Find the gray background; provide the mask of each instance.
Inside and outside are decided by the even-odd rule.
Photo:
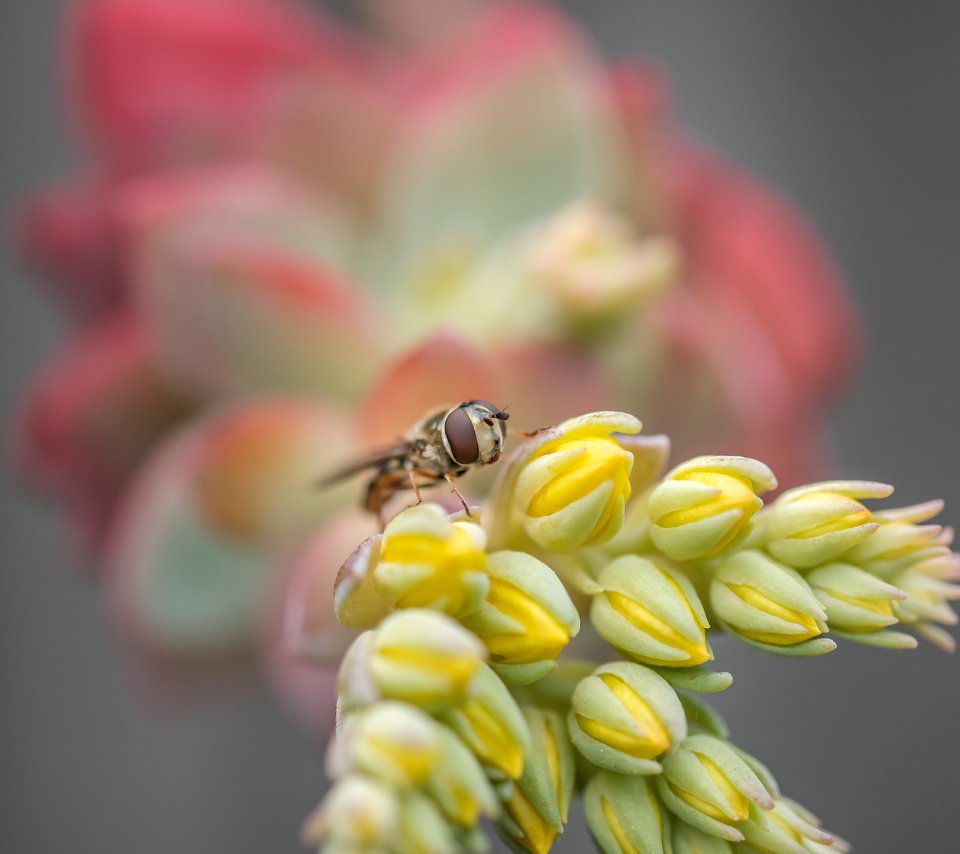
[[[859,383],[835,416],[832,436],[840,474],[894,481],[903,504],[941,494],[948,502],[947,518],[960,511],[957,373],[958,269],[960,265],[960,5],[949,2],[804,1],[568,2],[611,55],[640,53],[656,59],[669,75],[677,111],[687,129],[755,173],[782,187],[817,224],[851,283],[870,332],[870,352]],[[0,850],[23,852],[296,852],[295,830],[322,790],[322,772],[310,749],[268,698],[257,694],[181,716],[160,717],[136,704],[101,624],[96,593],[63,565],[49,510],[23,496],[7,477],[0,488],[3,560],[0,584]],[[723,643],[717,657],[738,679],[722,703],[738,742],[767,761],[785,788],[865,852],[957,851],[955,776],[960,752],[960,661],[925,647],[913,653],[886,653],[846,645],[826,659],[798,662],[776,659]],[[5,3],[0,14],[0,113],[3,123],[0,194],[4,209],[29,187],[68,170],[71,158],[51,76],[56,0]],[[28,374],[40,365],[59,337],[56,318],[6,250],[2,258],[0,369],[4,422]],[[586,851],[583,838],[569,834],[555,851]]]

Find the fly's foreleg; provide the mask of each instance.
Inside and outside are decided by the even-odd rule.
[[[455,494],[460,501],[467,516],[472,517],[466,501],[454,483],[450,475],[444,475],[444,478],[451,487],[452,492]]]

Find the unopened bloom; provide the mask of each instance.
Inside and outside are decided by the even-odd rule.
[[[894,603],[907,597],[904,592],[865,571],[846,563],[832,563],[813,570],[807,577],[807,581],[826,610],[828,623],[831,631],[838,631],[867,643],[874,643],[908,648],[916,646],[916,640],[902,633],[884,632],[880,631],[899,622],[893,608]]]
[[[489,589],[484,602],[475,612],[463,618],[463,623],[482,640],[489,652],[491,663],[499,675],[512,684],[525,684],[543,677],[556,666],[555,659],[580,630],[580,618],[577,610],[556,574],[546,564],[523,552],[501,551],[489,556],[487,566]]]
[[[806,583],[798,573],[757,551],[746,550],[738,553],[726,561],[715,573],[710,585],[710,601],[716,615],[730,632],[751,643],[781,654],[808,655],[828,652],[836,648],[834,641],[818,638],[826,629],[826,613]]]
[[[778,484],[771,470],[761,462],[749,458],[732,456],[706,456],[692,459],[673,469],[653,491],[649,501],[650,535],[658,549],[674,560],[692,560],[714,557],[743,539],[749,531],[750,520],[763,504],[758,495],[775,488]]]
[[[396,837],[401,812],[396,791],[379,780],[353,773],[336,781],[322,802],[306,819],[301,830],[301,840],[307,847],[347,852],[374,850],[388,847]]]
[[[399,845],[396,837],[391,839],[387,850],[411,851],[420,854],[454,854],[461,850],[454,837],[453,830],[434,801],[426,795],[416,790],[403,792],[400,798]],[[355,849],[350,849],[346,854],[355,854]]]
[[[444,611],[455,617],[476,609],[487,593],[485,535],[479,526],[468,522],[452,521],[440,506],[432,504],[421,504],[401,512],[385,528],[380,547],[380,563],[373,569],[377,592],[396,608],[425,607]]]
[[[602,543],[616,534],[622,524],[625,503],[631,492],[630,477],[633,455],[617,442],[614,433],[636,434],[642,428],[638,419],[624,413],[598,412],[565,421],[555,429],[558,436],[538,446],[534,437],[531,453],[524,459],[514,482],[513,500],[526,532],[539,546],[554,551],[568,551],[582,546]]]
[[[620,854],[627,851],[633,854],[663,854],[670,849],[670,818],[656,796],[655,789],[647,778],[639,776],[627,776],[601,771],[591,778],[584,790],[584,810],[590,832],[598,847],[605,854]]]
[[[473,694],[442,717],[443,722],[450,726],[471,750],[483,766],[510,779],[517,779],[524,770],[524,757],[528,752],[530,737],[522,712],[502,680],[488,666],[482,665],[475,680]]]
[[[671,239],[660,237],[638,239],[630,222],[592,202],[578,202],[559,212],[538,231],[530,247],[530,264],[537,283],[569,316],[569,322],[594,323],[599,320],[613,320],[632,304],[646,296],[660,292],[676,273],[679,249]]]
[[[914,563],[894,575],[891,580],[904,592],[906,598],[894,604],[894,612],[901,622],[912,627],[930,642],[947,651],[953,651],[956,645],[954,640],[940,625],[955,626],[959,620],[948,602],[960,599],[960,585],[951,582],[960,582],[960,557],[951,553],[931,557]]]
[[[673,820],[672,825],[672,832],[671,837],[673,854],[733,854],[734,849],[728,841],[705,833],[680,820]]]
[[[567,819],[575,778],[575,755],[563,720],[559,713],[527,705],[522,711],[531,736],[531,743],[522,774],[502,803],[503,809],[499,824],[500,832],[517,847],[532,854],[543,854],[549,850],[555,837],[562,832]]]
[[[579,683],[572,696],[568,721],[572,743],[587,759],[600,767],[623,774],[657,774],[662,769],[656,759],[686,737],[687,726],[683,708],[675,691],[665,680],[653,671],[640,665],[626,662],[604,664]]]
[[[763,811],[764,823],[751,818],[740,826],[749,849],[764,854],[807,854],[825,849],[846,852],[849,848],[846,843],[821,828],[818,819],[798,804],[786,798],[778,798],[773,808]]]
[[[876,512],[872,519],[880,526],[871,537],[853,548],[844,556],[845,560],[879,577],[887,579],[917,562],[949,553],[949,543],[943,541],[945,532],[942,526],[937,524],[918,524],[930,520],[938,515],[943,505],[943,501],[931,501],[919,505]]]
[[[458,737],[445,727],[435,723],[440,748],[438,760],[427,782],[426,789],[450,821],[461,827],[468,828],[474,826],[481,817],[495,818],[499,812],[499,805],[493,789],[476,758]]]
[[[887,497],[892,491],[892,487],[885,484],[866,481],[833,481],[806,485],[783,493],[762,516],[766,549],[779,560],[798,569],[805,569],[834,559],[871,536],[879,528],[870,511],[858,499]]]
[[[732,841],[740,841],[744,838],[737,826],[750,817],[752,804],[769,810],[775,805],[772,794],[738,752],[722,740],[709,735],[697,734],[689,737],[672,753],[663,760],[663,774],[656,780],[660,796],[672,812],[691,825],[707,833]]]
[[[653,560],[635,555],[624,555],[610,563],[597,580],[604,591],[593,598],[590,615],[591,621],[597,632],[615,647],[639,662],[653,665],[691,668],[713,658],[706,640],[705,631],[709,625],[700,600],[691,582],[684,576]]]
[[[369,669],[372,680],[383,697],[402,700],[427,709],[449,708],[464,700],[486,657],[486,649],[475,636],[449,617],[428,609],[409,609],[391,614],[372,634],[369,657]]]
[[[390,701],[384,701],[351,715],[345,719],[331,743],[327,758],[328,774],[333,777],[356,771],[375,777],[400,788],[422,786],[433,774],[441,761],[444,745],[442,741],[443,728],[423,712],[405,703]]]

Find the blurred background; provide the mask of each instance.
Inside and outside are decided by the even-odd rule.
[[[864,1],[767,4],[744,0],[663,2],[583,1],[559,4],[580,19],[607,56],[642,54],[664,70],[681,127],[786,193],[818,228],[853,290],[868,332],[868,352],[859,379],[835,412],[830,433],[838,476],[875,478],[897,484],[900,505],[940,495],[947,500],[946,521],[960,518],[960,398],[957,394],[960,243],[960,6],[935,2],[878,6]],[[137,703],[103,625],[96,590],[67,567],[50,510],[23,493],[8,475],[0,486],[3,561],[0,598],[0,849],[23,852],[296,852],[298,824],[319,798],[325,783],[317,753],[264,694],[243,694],[226,703],[167,716]],[[846,644],[825,659],[786,661],[720,640],[716,658],[735,675],[735,687],[717,700],[739,744],[768,763],[784,788],[864,853],[955,852],[958,840],[952,785],[960,757],[960,662],[925,645],[910,653],[890,653]],[[58,0],[35,0],[5,5],[0,17],[3,134],[0,195],[5,213],[32,186],[70,170],[72,153],[55,79]],[[1,402],[5,424],[25,381],[59,339],[59,323],[5,243],[2,258]],[[585,851],[584,837],[571,832],[555,846],[558,852]]]

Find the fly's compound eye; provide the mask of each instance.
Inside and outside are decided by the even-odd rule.
[[[478,462],[480,455],[480,451],[475,427],[465,409],[457,408],[450,412],[444,422],[444,433],[450,453],[454,461],[461,465],[468,465]]]

